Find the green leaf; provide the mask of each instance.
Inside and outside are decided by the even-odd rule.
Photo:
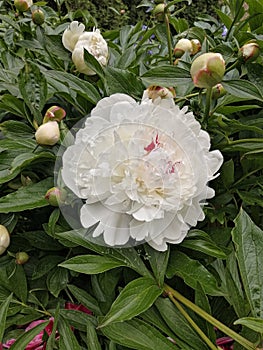
[[[15,263],[15,259],[8,265],[7,270],[7,272],[9,276],[9,280],[10,288],[14,294],[15,295],[24,303],[26,303],[28,294],[27,280],[25,272],[23,266]]]
[[[60,340],[59,338],[60,344],[59,348],[61,349],[70,350],[81,350],[81,347],[78,342],[73,332],[73,331],[68,323],[64,318],[60,316],[58,324],[58,329],[60,336]]]
[[[60,266],[67,269],[86,274],[95,274],[104,272],[112,269],[118,267],[125,266],[125,264],[112,258],[104,256],[92,255],[83,255],[81,256],[77,256],[70,259],[66,261],[59,265]]]
[[[26,332],[25,332],[20,336],[16,339],[15,343],[10,347],[10,350],[18,350],[25,349],[27,344],[47,326],[49,322],[47,321],[40,324]]]
[[[185,318],[172,303],[168,298],[164,299],[165,298],[158,298],[155,304],[160,313],[162,317],[173,332],[179,338],[192,347],[193,350],[207,350],[207,348],[200,338],[193,329]]]
[[[164,280],[165,275],[168,263],[170,251],[169,248],[167,251],[163,252],[158,251],[154,249],[147,244],[146,245],[145,243],[144,248],[146,252],[146,258],[149,262],[153,271],[154,275],[159,286],[163,286]]]
[[[124,93],[129,95],[135,98],[141,98],[144,87],[138,77],[134,74],[126,70],[111,67],[107,67],[105,71],[106,83],[105,81],[106,90],[109,95],[116,93]]]
[[[59,237],[64,238],[68,240],[95,252],[101,255],[106,256],[113,258],[123,264],[122,266],[126,266],[136,271],[141,275],[146,276],[151,276],[151,273],[149,272],[135,248],[121,248],[115,249],[98,245],[91,242],[84,237],[89,234],[86,229],[80,230],[73,230],[65,232],[59,233],[57,231],[56,236]]]
[[[135,280],[134,280],[126,285],[112,305],[111,309],[105,317],[100,325],[100,328],[112,323],[128,320],[140,314],[148,309],[162,292],[162,289],[158,286],[154,280],[147,277],[141,277]]]
[[[33,139],[32,138],[34,134],[34,132],[32,128],[23,122],[21,122],[13,120],[8,120],[0,124],[0,130],[2,131],[6,138],[10,139],[23,138],[21,139],[29,138]]]
[[[206,294],[213,295],[217,296],[222,295],[222,292],[217,285],[217,282],[215,278],[199,261],[191,259],[185,254],[179,251],[173,251],[171,253],[167,271],[167,277],[171,278],[175,275],[179,276],[184,280],[186,284],[195,289],[196,289],[199,282]]]
[[[50,272],[47,278],[47,286],[49,291],[56,297],[58,297],[58,296],[61,291],[62,290],[66,288],[69,278],[68,271],[59,267],[58,267],[50,271]]]
[[[63,261],[63,257],[55,255],[47,255],[43,256],[36,265],[32,276],[32,280],[37,279],[42,277],[49,272],[61,262]]]
[[[144,86],[153,85],[158,85],[170,87],[170,86],[181,85],[193,84],[191,76],[189,71],[183,68],[181,68],[173,66],[161,66],[159,67],[155,67],[149,70],[141,76],[142,82],[146,85]]]
[[[225,88],[227,92],[235,96],[248,99],[255,99],[260,101],[263,102],[263,97],[261,92],[257,87],[256,85],[248,81],[244,80],[229,80],[227,81],[223,81],[222,84],[224,88]]]
[[[86,332],[86,326],[87,322],[91,322],[96,328],[97,326],[97,321],[95,317],[82,311],[77,310],[73,310],[61,309],[60,311],[60,315],[62,315],[65,320],[73,327],[81,331],[82,332]]]
[[[95,57],[86,50],[84,46],[84,60],[87,66],[91,69],[102,79],[104,79],[104,71],[102,67]]]
[[[55,347],[56,336],[57,332],[57,328],[59,316],[60,309],[60,305],[58,302],[55,312],[54,317],[54,321],[51,334],[49,336],[46,345],[46,349],[44,350],[53,350]]]
[[[232,235],[236,250],[236,254],[240,271],[241,278],[244,286],[245,292],[250,304],[252,314],[255,318],[257,316],[263,318],[263,278],[262,274],[263,266],[263,244],[262,242],[263,232],[260,228],[256,226],[246,212],[242,208],[234,221],[235,222],[235,226],[232,231]]]
[[[93,322],[88,321],[87,324],[87,340],[88,350],[102,350],[101,346],[99,342],[97,334],[94,325],[91,323]]]
[[[230,159],[223,164],[220,170],[220,176],[226,188],[229,188],[234,182],[234,163],[232,159]]]
[[[44,207],[49,205],[45,198],[45,195],[48,189],[54,185],[52,178],[47,178],[37,183],[31,184],[27,186],[19,188],[18,190],[7,195],[1,198],[0,199],[0,213],[18,212],[26,210]]]
[[[107,337],[118,344],[128,347],[135,350],[151,350],[155,349],[168,350],[175,350],[177,347],[157,330],[155,327],[151,326],[145,322],[135,318],[135,319],[129,321],[111,324],[101,329],[102,333]]]
[[[239,325],[239,324],[244,326],[250,329],[251,329],[256,332],[263,334],[263,319],[256,318],[252,317],[244,317],[239,319],[234,322],[234,325]]]
[[[210,256],[216,257],[217,258],[224,259],[226,258],[226,254],[211,240],[201,239],[194,239],[186,238],[180,245],[183,247],[193,250],[201,252]]]
[[[5,330],[6,320],[7,315],[9,307],[9,305],[12,299],[12,294],[10,294],[6,300],[1,304],[0,309],[0,345],[2,342]]]
[[[96,315],[102,315],[101,311],[98,304],[97,300],[85,291],[84,290],[79,288],[74,285],[68,285],[67,287],[69,290],[77,300],[79,303],[83,305],[89,309]]]

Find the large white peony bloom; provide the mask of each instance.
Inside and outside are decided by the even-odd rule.
[[[72,53],[72,59],[78,71],[85,74],[90,75],[95,75],[96,73],[87,66],[84,60],[84,48],[92,55],[93,55],[102,66],[106,66],[108,59],[108,48],[107,44],[105,40],[101,34],[99,29],[97,29],[92,32],[85,32],[79,37],[74,49]]]
[[[195,226],[199,220],[205,219],[202,208],[207,198],[214,197],[214,191],[206,184],[214,178],[223,161],[220,151],[209,151],[210,141],[208,133],[202,130],[192,113],[187,113],[186,107],[181,110],[174,104],[173,99],[149,99],[145,92],[141,105],[125,94],[115,94],[100,101],[85,122],[85,127],[77,132],[75,143],[66,150],[63,156],[62,178],[67,186],[80,198],[85,199],[85,204],[81,207],[80,219],[83,227],[87,228],[98,223],[92,237],[103,235],[105,243],[111,246],[121,246],[133,239],[138,242],[146,241],[156,249],[162,251],[167,249],[167,243],[180,243],[185,237],[190,226]]]

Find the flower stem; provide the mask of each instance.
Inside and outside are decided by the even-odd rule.
[[[178,309],[192,327],[197,333],[200,337],[200,338],[204,340],[204,341],[208,346],[211,350],[218,350],[218,347],[212,343],[212,342],[206,335],[199,327],[194,321],[188,314],[180,304],[174,297],[172,294],[168,294],[168,295],[170,299]]]
[[[255,350],[256,346],[251,342],[234,331],[219,321],[196,305],[169,286],[165,284],[164,287],[164,291],[170,296],[171,295],[176,299],[196,313],[201,317],[227,335],[240,344],[245,348],[243,349],[251,350]]]
[[[207,122],[210,114],[211,103],[212,95],[212,88],[210,87],[211,88],[207,88],[206,95],[206,102],[204,116],[204,122],[208,123]]]
[[[235,16],[225,37],[225,41],[227,41],[229,37],[231,31],[234,26],[235,25],[239,15],[242,7],[245,0],[242,0],[240,4],[240,6],[238,10],[237,11]]]
[[[168,46],[169,60],[171,65],[173,65],[173,58],[172,47],[171,34],[170,27],[169,16],[165,10],[165,12],[164,14],[166,27],[167,41]]]

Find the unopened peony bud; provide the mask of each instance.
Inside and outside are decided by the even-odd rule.
[[[29,255],[25,252],[18,252],[18,254],[17,252],[15,256],[16,260],[16,264],[21,265],[25,264],[29,259]]]
[[[45,20],[45,16],[43,11],[39,9],[32,11],[32,18],[33,22],[37,25],[41,25],[43,24]]]
[[[8,231],[5,226],[1,225],[0,226],[0,255],[3,254],[9,245],[10,243],[10,236]]]
[[[175,46],[174,50],[174,54],[176,58],[179,58],[187,51],[191,53],[192,51],[192,44],[190,40],[188,39],[180,39]]]
[[[215,85],[212,89],[212,99],[217,99],[225,95],[226,94],[226,90],[225,89],[220,82],[219,84]]]
[[[60,122],[66,115],[66,113],[64,109],[58,106],[51,106],[46,112],[43,120],[43,124],[48,122],[51,121],[55,121]]]
[[[158,21],[163,21],[164,19],[165,9],[166,5],[163,3],[159,3],[153,10],[152,14],[153,14]]]
[[[19,12],[24,12],[28,10],[33,4],[33,1],[31,0],[14,0],[14,5]]]
[[[199,40],[197,39],[191,39],[192,48],[191,55],[194,55],[201,50],[201,44]]]
[[[146,91],[146,96],[150,99],[154,100],[159,97],[162,99],[166,99],[173,98],[176,96],[175,90],[173,88],[169,88],[158,86],[153,86],[155,85],[148,87]]]
[[[193,81],[195,86],[202,88],[210,88],[221,82],[223,78],[225,71],[225,61],[220,53],[206,53],[197,57],[193,62],[190,71]]]
[[[50,189],[46,192],[45,198],[49,203],[51,205],[56,207],[64,203],[67,195],[66,191],[57,187],[54,187]]]
[[[43,145],[47,145],[52,146],[56,144],[60,138],[60,132],[58,124],[56,121],[51,121],[41,125],[37,130],[35,134],[35,137],[38,144]]]
[[[240,54],[244,61],[247,62],[251,62],[256,60],[259,55],[260,51],[259,45],[255,42],[249,42],[241,47],[240,50]]]

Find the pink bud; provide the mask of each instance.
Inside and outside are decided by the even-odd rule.
[[[190,54],[192,51],[192,44],[190,40],[188,39],[182,38],[184,39],[180,39],[175,46],[174,50],[174,54],[176,58],[180,58],[187,50]]]
[[[251,62],[256,60],[260,53],[260,49],[258,44],[255,42],[249,42],[241,47],[240,50],[241,57],[243,58],[245,62]]]
[[[195,86],[202,88],[210,88],[221,82],[223,78],[225,71],[225,61],[220,53],[204,53],[196,58],[193,62],[190,71]]]
[[[46,192],[45,198],[49,203],[51,205],[56,207],[65,202],[66,197],[67,195],[66,191],[57,187],[53,187]]]
[[[46,112],[43,120],[43,124],[48,122],[49,121],[55,121],[60,122],[66,115],[66,113],[64,109],[58,106],[51,106]]]

